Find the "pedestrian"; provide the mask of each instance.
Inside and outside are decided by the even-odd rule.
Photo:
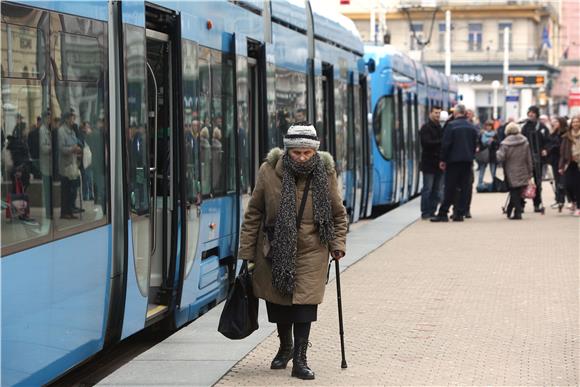
[[[547,143],[546,148],[548,154],[547,158],[552,170],[553,181],[555,194],[555,203],[550,206],[553,208],[558,208],[559,212],[561,212],[565,202],[565,192],[564,177],[558,173],[560,157],[560,149],[563,135],[567,132],[567,120],[563,117],[553,117],[550,128],[550,132]]]
[[[532,176],[533,170],[532,159],[527,139],[521,134],[521,130],[518,124],[512,122],[507,125],[505,131],[506,137],[501,143],[497,155],[497,160],[503,163],[505,178],[509,188],[510,198],[506,213],[509,219],[522,219],[522,191],[528,184]]]
[[[544,212],[542,201],[542,175],[544,159],[547,155],[546,145],[548,141],[549,129],[539,121],[539,108],[536,106],[530,106],[528,110],[527,117],[528,117],[522,128],[522,133],[527,139],[530,145],[530,149],[534,168],[534,179],[536,186],[536,195],[533,201],[534,205],[534,212]]]
[[[441,199],[442,180],[443,172],[439,167],[439,157],[441,149],[441,142],[443,134],[443,130],[440,123],[441,108],[438,106],[432,106],[430,114],[429,121],[422,126],[420,130],[420,136],[422,152],[420,165],[423,176],[423,186],[421,192],[421,215],[422,219],[428,219],[434,216]]]
[[[576,115],[571,120],[569,131],[564,134],[562,138],[562,143],[560,151],[559,173],[564,176],[566,189],[572,202],[571,210],[573,215],[580,216],[580,172],[579,168],[580,160],[580,115]]]
[[[239,258],[249,260],[252,272],[254,294],[266,301],[269,322],[276,323],[280,344],[279,350],[271,363],[271,369],[283,369],[293,359],[292,376],[302,379],[314,379],[314,373],[307,364],[306,354],[311,323],[317,319],[317,306],[322,302],[325,288],[329,251],[335,260],[345,256],[347,219],[338,184],[332,156],[325,152],[318,151],[319,141],[314,126],[306,122],[300,122],[291,126],[284,138],[284,150],[273,148],[259,170],[256,185],[244,216],[240,239]],[[304,191],[307,191],[302,220],[298,222]]]
[[[454,204],[454,210],[453,221],[463,221],[467,211],[468,189],[470,189],[470,180],[473,173],[473,162],[477,144],[478,130],[465,118],[466,110],[464,105],[456,105],[454,112],[455,119],[447,125],[443,135],[440,159],[440,169],[445,171],[445,189],[443,202],[439,209],[437,216],[430,219],[434,222],[444,222],[448,221],[448,212],[451,205]],[[457,199],[455,199],[456,191],[459,191]]]
[[[486,156],[479,159],[478,163],[479,171],[477,188],[483,187],[485,171],[489,164],[490,171],[492,178],[492,185],[495,179],[497,163],[495,159],[495,154],[498,148],[497,133],[493,126],[493,121],[489,120],[484,123],[484,126],[480,134],[478,144],[479,142],[479,152],[475,155],[477,160],[477,154],[481,155],[486,154]]]
[[[78,139],[74,129],[76,115],[73,108],[63,114],[63,122],[58,131],[58,144],[59,154],[58,163],[61,185],[61,219],[79,219],[74,215],[76,199],[77,189],[80,178],[80,166],[79,157],[82,153],[82,149],[79,145]]]

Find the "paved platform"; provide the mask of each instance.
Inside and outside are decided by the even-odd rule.
[[[218,321],[223,307],[222,303],[161,343],[138,356],[99,382],[97,386],[127,386],[134,385],[143,386],[147,385],[154,386],[211,386],[220,380],[239,360],[243,358],[257,346],[273,334],[276,325],[268,323],[265,303],[261,300],[259,320],[260,328],[246,339],[237,341],[228,340],[217,332]],[[343,271],[394,237],[420,217],[419,200],[414,200],[380,217],[370,221],[365,221],[352,225],[347,237],[348,255],[340,261],[340,266]],[[336,294],[334,282],[329,282],[326,298],[331,298]],[[334,280],[334,267],[330,276],[330,281]]]
[[[215,309],[102,381],[100,385],[297,385],[554,385],[578,385],[580,219],[548,208],[545,215],[526,212],[522,221],[507,220],[500,210],[506,194],[474,194],[472,209],[473,218],[464,222],[437,224],[418,220],[419,202],[415,200],[376,220],[354,226],[348,240],[348,258],[341,262],[345,270],[341,276],[348,369],[341,369],[335,284],[328,285],[324,303],[319,307],[319,321],[313,325],[308,356],[310,366],[316,373],[316,380],[306,382],[290,377],[291,362],[286,370],[269,370],[269,364],[277,349],[277,339],[273,324],[268,324],[262,314],[261,330],[241,342],[228,341],[215,332],[221,307]],[[545,184],[545,204],[554,201],[550,187]],[[356,261],[357,254],[365,258]]]

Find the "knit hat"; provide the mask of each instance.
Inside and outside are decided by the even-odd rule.
[[[317,136],[316,130],[312,124],[308,123],[298,123],[291,126],[288,130],[283,140],[284,144],[285,150],[292,148],[313,148],[318,150],[320,143]]]
[[[528,112],[533,112],[536,116],[536,118],[538,118],[540,114],[540,112],[538,107],[534,105],[533,105],[528,108]]]

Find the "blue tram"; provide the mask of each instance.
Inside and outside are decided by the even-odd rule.
[[[239,221],[249,197],[260,162],[271,147],[279,145],[291,122],[308,119],[316,123],[324,148],[334,153],[345,200],[352,221],[369,211],[368,143],[365,105],[367,89],[362,44],[352,22],[340,16],[326,18],[307,3],[226,1],[190,2],[49,2],[2,2],[1,82],[2,132],[2,322],[2,385],[44,385],[104,349],[159,321],[174,329],[190,321],[223,299],[235,274]]]
[[[199,316],[224,298],[237,270],[236,253],[241,216],[249,199],[260,164],[270,148],[281,145],[284,134],[293,121],[314,121],[324,149],[334,153],[345,205],[351,221],[370,216],[373,206],[404,201],[418,192],[418,130],[430,105],[430,76],[425,69],[393,50],[366,54],[353,22],[339,15],[328,16],[321,4],[293,1],[255,1],[50,2],[24,0],[1,3],[1,209],[1,298],[2,386],[46,384],[101,351],[156,323],[174,330]],[[368,70],[369,55],[375,55],[376,72]],[[366,119],[373,112],[372,126]]]
[[[369,66],[370,102],[372,114],[372,139],[370,145],[373,160],[372,165],[373,182],[372,187],[372,206],[377,207],[390,206],[407,201],[420,192],[420,148],[419,129],[427,121],[431,106],[439,106],[445,109],[451,107],[457,97],[457,90],[454,84],[450,85],[446,76],[413,60],[392,46],[366,46],[364,59]]]

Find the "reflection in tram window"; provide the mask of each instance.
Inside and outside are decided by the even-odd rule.
[[[276,146],[281,146],[283,138],[289,128],[293,123],[307,120],[306,107],[306,75],[277,66],[275,73],[276,77],[276,111],[275,132],[269,133],[270,137],[276,139]]]
[[[93,37],[84,36],[65,33],[56,34],[54,51],[56,67],[58,70],[58,78],[62,80],[93,81],[98,80],[102,71],[103,60],[101,51],[97,39]]]
[[[133,244],[135,270],[139,289],[142,295],[146,295],[148,291],[149,271],[149,262],[151,250],[150,226],[150,179],[148,158],[149,154],[147,115],[145,38],[144,29],[129,25],[124,26],[125,43],[125,61],[127,105],[127,109],[125,121],[128,129],[126,136],[129,165],[128,172],[129,176],[129,202],[132,221],[131,228]]]
[[[392,151],[393,123],[394,121],[393,98],[389,96],[380,99],[377,105],[373,121],[373,127],[375,136],[375,140],[378,146],[380,153],[388,160],[392,159]]]
[[[197,45],[192,42],[183,40],[182,44],[183,66],[183,98],[184,110],[183,115],[184,129],[185,167],[185,175],[186,193],[188,202],[193,204],[199,201],[200,188],[199,171],[199,140],[201,125],[197,103],[198,95],[198,80],[197,76],[198,72],[197,61]]]
[[[1,54],[2,76],[21,78],[28,78],[41,79],[45,71],[45,36],[41,30],[24,26],[2,23],[0,32],[2,53]]]
[[[202,193],[206,195],[221,195],[235,190],[236,182],[234,126],[234,71],[233,60],[228,56],[218,51],[201,47],[199,57],[199,114],[203,122],[200,134],[200,149]]]
[[[40,84],[28,85],[17,80],[2,77],[2,98],[0,102],[2,107],[2,159],[1,163],[2,187],[2,210],[1,214],[2,224],[2,248],[28,241],[44,237],[49,234],[51,223],[50,186],[50,168],[40,170],[38,163],[33,163],[31,159],[29,141],[37,149],[40,158],[40,151],[38,142],[32,141],[35,137],[39,139],[42,131],[43,137],[43,156],[46,149],[50,155],[51,139],[46,124],[49,119],[46,109],[42,114],[42,88]],[[43,116],[41,127],[37,127],[36,118]],[[50,167],[50,160],[42,159],[49,162],[44,166]]]

